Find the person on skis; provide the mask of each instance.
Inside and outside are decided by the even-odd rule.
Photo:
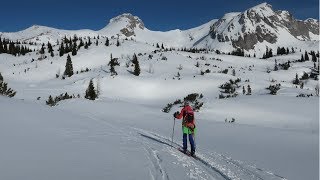
[[[187,138],[188,136],[189,140],[191,147],[191,154],[189,155],[193,156],[195,153],[195,147],[194,136],[196,129],[195,124],[194,113],[192,108],[187,101],[184,103],[183,109],[182,107],[180,114],[178,111],[174,113],[174,117],[178,119],[182,119],[182,123],[183,139],[183,152],[186,153],[187,151]]]

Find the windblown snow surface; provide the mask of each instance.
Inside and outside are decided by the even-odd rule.
[[[308,74],[313,66],[311,61],[292,63],[289,70],[272,71],[275,59],[280,63],[299,59],[307,46],[302,46],[302,53],[297,47],[296,53],[265,59],[220,55],[210,51],[206,53],[192,53],[173,50],[166,52],[149,43],[133,40],[120,39],[120,47],[115,46],[116,39],[110,38],[110,46],[105,46],[105,37],[101,36],[97,47],[92,37],[93,44],[86,50],[82,47],[76,56],[71,56],[74,72],[90,68],[89,72],[79,73],[62,80],[61,76],[65,69],[67,55],[59,57],[57,49],[59,45],[54,45],[55,56],[51,58],[46,49],[47,59],[37,61],[39,54],[32,52],[24,56],[14,56],[0,53],[0,72],[10,87],[17,91],[17,95],[13,98],[0,97],[0,180],[57,180],[145,179],[156,180],[183,179],[282,180],[319,180],[319,97],[295,97],[301,93],[312,94],[318,81],[310,79],[305,81],[303,90],[291,83],[297,72],[300,78],[305,70]],[[202,93],[204,105],[196,115],[196,120],[198,131],[196,135],[197,158],[188,157],[176,149],[182,145],[181,120],[175,120],[174,142],[171,142],[174,120],[172,114],[181,108],[175,105],[169,113],[162,112],[162,107],[184,97],[191,93]],[[242,79],[237,90],[239,94],[236,98],[219,99],[220,85],[238,77]],[[57,106],[51,107],[44,103],[50,95],[55,96],[66,92],[70,94],[80,94],[81,98],[60,101]],[[91,78],[95,85],[99,84],[100,96],[95,102],[83,98]],[[135,76],[127,71],[133,71],[133,66],[126,67],[136,52],[142,70],[140,76]],[[113,57],[119,58],[120,66],[116,66],[117,76],[110,76],[108,64],[111,52]],[[276,95],[270,95],[265,87],[281,82],[281,88]],[[251,85],[252,95],[242,95],[242,86]],[[192,30],[200,31],[208,26],[203,26]],[[226,123],[225,119],[230,120],[235,119],[235,123]],[[199,75],[209,68],[210,73]],[[227,74],[219,72],[225,69],[229,69]],[[41,48],[40,44],[31,47]],[[231,75],[234,68],[236,75]],[[179,71],[180,81],[176,76]],[[194,66],[199,62],[199,67]]]

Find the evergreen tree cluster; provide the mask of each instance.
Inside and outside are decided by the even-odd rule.
[[[277,60],[275,60],[275,62],[274,71],[278,71],[280,69],[285,70],[287,70],[291,67],[290,64],[292,62],[288,61],[284,63],[277,63]]]
[[[304,54],[305,55],[301,54],[301,56],[300,60],[297,60],[297,62],[303,62],[308,61],[310,60],[309,55],[309,54],[306,50]],[[319,55],[319,51],[317,54],[313,51],[310,52],[311,58],[311,59],[313,62],[317,62]]]
[[[202,48],[191,48],[187,49],[185,46],[184,48],[178,49],[178,51],[182,51],[187,52],[195,53],[208,52],[208,49]],[[168,49],[166,48],[161,48],[164,49],[166,51],[171,51],[176,49],[173,48]]]
[[[88,87],[85,93],[85,98],[91,100],[96,100],[94,99],[98,98],[97,92],[96,91],[94,87],[93,80],[91,79],[89,83]]]
[[[306,94],[301,93],[295,97],[308,97],[308,98],[313,96],[313,94]]]
[[[290,53],[288,46],[287,48],[283,47],[278,47],[277,50],[277,55],[285,55],[286,53],[286,55]],[[295,53],[294,49],[293,47],[291,53]]]
[[[263,55],[262,59],[266,59],[272,57],[273,57],[273,53],[271,48],[270,50],[268,47],[266,47],[266,51]]]
[[[169,113],[173,106],[176,105],[182,105],[186,102],[189,102],[191,107],[192,107],[194,111],[199,111],[203,105],[204,103],[200,101],[203,97],[203,94],[193,93],[190,94],[183,98],[183,100],[179,99],[176,100],[172,103],[168,103],[162,110],[163,112],[168,113]]]
[[[309,79],[309,76],[305,71],[300,79],[301,80],[305,80]]]
[[[91,38],[89,37],[85,38],[89,40],[85,41],[85,43],[82,37],[78,38],[75,34],[72,39],[71,37],[67,38],[66,36],[63,38],[58,51],[60,56],[64,56],[63,55],[71,52],[73,56],[77,55],[78,50],[82,47],[85,47],[83,48],[88,49],[89,46],[92,45]],[[79,44],[78,42],[79,40]]]
[[[70,95],[66,92],[66,93],[63,94],[63,93],[55,97],[54,98],[50,95],[47,101],[46,102],[47,105],[52,106],[56,106],[58,102],[64,100],[69,99],[76,98],[80,98],[80,94],[76,95],[78,96],[76,97],[74,94]]]
[[[88,67],[84,69],[79,70],[81,71],[76,71],[76,75],[77,74],[88,72],[92,70],[88,68]]]
[[[244,57],[244,50],[239,48],[238,48],[237,49],[231,52],[230,55],[240,56]]]
[[[315,62],[317,62],[317,57],[319,57],[319,51],[317,54],[313,51],[310,52],[310,53],[312,61]]]
[[[47,45],[48,52],[52,58],[53,56],[54,58],[54,52],[53,54],[54,51],[52,46],[50,42],[48,42]]]
[[[247,95],[251,95],[252,91],[251,87],[250,86],[249,84],[247,87],[247,91],[245,90],[245,86],[243,86],[243,95],[246,94]]]
[[[280,69],[284,70],[288,70],[291,66],[290,65],[290,61],[284,63],[280,63],[277,65],[281,68]]]
[[[275,85],[270,85],[270,86],[265,89],[268,89],[269,90],[271,95],[276,95],[279,90],[280,90],[281,84],[280,83]]]
[[[16,95],[16,91],[12,90],[14,89],[8,88],[8,84],[5,82],[4,81],[2,76],[0,72],[0,95],[10,97],[14,97]]]
[[[0,54],[4,53],[14,55],[14,56],[19,55],[24,55],[30,52],[32,52],[32,50],[25,46],[18,45],[22,43],[18,41],[16,42],[11,41],[7,39],[1,39],[1,36],[0,38]]]
[[[238,84],[238,83],[242,81],[240,80],[242,79],[238,78],[235,80],[230,79],[229,82],[227,82],[221,85],[220,86],[219,88],[223,90],[221,91],[220,92],[219,99],[234,97],[235,97],[239,94],[236,91],[236,89],[240,87]]]

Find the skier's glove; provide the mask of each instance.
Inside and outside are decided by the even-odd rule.
[[[173,114],[174,118],[176,118],[178,116],[179,112],[178,111]]]

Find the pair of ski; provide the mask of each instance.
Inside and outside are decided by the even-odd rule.
[[[178,150],[179,151],[190,157],[196,158],[196,155],[195,154],[191,155],[191,152],[188,150],[185,151],[180,147],[177,148]]]

